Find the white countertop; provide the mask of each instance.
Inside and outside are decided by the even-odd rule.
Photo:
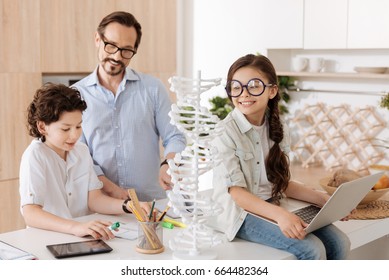
[[[47,249],[46,245],[51,244],[80,241],[87,239],[66,234],[49,231],[33,228],[29,228],[21,230],[0,234],[0,240],[4,241],[19,248],[29,252],[41,259],[55,259]],[[166,250],[162,253],[153,255],[142,254],[135,251],[136,241],[119,238],[115,238],[105,242],[114,249],[110,253],[76,257],[78,259],[83,259],[94,260],[98,259],[125,260],[132,259],[157,260],[166,260],[173,259],[173,253],[168,244],[169,240],[181,229],[176,227],[172,229],[163,228],[163,242]],[[238,239],[234,241],[221,244],[213,248],[212,251],[217,253],[217,259],[242,259],[247,260],[292,259],[295,257],[286,252],[258,244]],[[136,228],[136,219],[131,215],[126,215],[116,216],[95,214],[97,215],[85,216],[80,220],[103,219],[113,222],[119,221],[131,224]]]

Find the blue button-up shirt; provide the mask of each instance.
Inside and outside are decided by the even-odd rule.
[[[119,86],[116,94],[105,88],[99,82],[96,68],[94,72],[74,85],[81,93],[86,102],[88,107],[83,114],[83,135],[81,140],[87,144],[94,161],[97,175],[104,175],[118,185],[124,188],[134,188],[140,200],[147,201],[166,197],[165,191],[161,188],[158,182],[160,163],[160,144],[159,140],[161,137],[164,150],[164,154],[181,152],[186,146],[185,136],[171,123],[168,114],[171,108],[171,103],[168,93],[162,83],[157,79],[149,75],[143,74],[127,68],[124,77]]]

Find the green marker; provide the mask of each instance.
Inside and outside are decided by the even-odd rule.
[[[174,225],[172,223],[166,222],[163,221],[162,223],[162,227],[172,229],[174,228]]]
[[[116,229],[120,227],[120,223],[118,222],[116,222],[114,223],[108,227],[109,231],[110,229],[111,231]]]

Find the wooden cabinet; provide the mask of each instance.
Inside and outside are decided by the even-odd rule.
[[[1,40],[0,47],[0,73],[19,72],[40,72],[40,56],[39,23],[39,1],[37,0],[30,1],[18,0],[0,0],[0,36]],[[1,91],[0,95],[4,95]]]
[[[30,140],[27,132],[25,114],[27,107],[35,90],[41,85],[40,50],[40,21],[39,16],[40,4],[39,0],[26,1],[22,0],[0,0],[0,32],[1,36],[0,51],[0,132],[0,203],[1,207],[0,216],[0,232],[24,228],[24,222],[19,210],[19,187],[18,182],[20,158]]]
[[[1,0],[0,11],[0,19],[1,23],[0,28],[1,37],[0,52],[0,129],[1,133],[0,138],[0,181],[8,180],[17,178],[19,173],[19,159],[29,140],[27,134],[25,123],[25,113],[27,105],[37,87],[41,86],[40,60],[39,19],[36,15],[39,14],[39,1],[7,0]]]
[[[20,229],[25,228],[24,220],[20,212],[19,193],[19,180],[15,179],[12,180],[0,181],[0,190],[1,194],[0,199],[1,210],[0,213],[0,233],[5,232],[12,231]]]
[[[41,84],[41,73],[0,73],[0,94],[1,98],[0,107],[0,170],[0,203],[1,207],[0,216],[0,232],[4,232],[19,229],[25,227],[24,222],[19,209],[20,202],[19,191],[19,171],[20,159],[25,149],[31,141],[26,128],[26,109],[35,91]]]
[[[0,73],[0,94],[1,98],[0,107],[0,171],[0,203],[1,207],[0,216],[0,232],[4,232],[24,228],[25,226],[23,218],[20,213],[19,204],[20,206],[19,187],[19,171],[20,159],[24,151],[32,139],[28,135],[26,124],[26,113],[27,107],[30,102],[35,91],[41,85],[42,77],[40,73]]]
[[[165,73],[174,74],[176,67],[176,0],[164,0],[160,1],[148,0],[113,0],[109,1],[103,0],[41,0],[41,34],[42,56],[42,73],[89,73],[97,66],[97,52],[94,42],[94,36],[98,25],[102,18],[113,11],[122,10],[132,13],[138,20],[142,26],[142,40],[138,52],[131,62],[130,67],[143,72],[162,74],[162,77]]]
[[[40,13],[41,20],[40,23],[41,36],[40,36],[42,51],[42,72],[50,73],[83,72],[89,72],[95,65],[96,54],[94,48],[93,36],[99,16],[101,16],[97,8],[99,5],[94,6],[92,1],[81,1],[69,0],[65,1],[59,0],[41,0]]]
[[[19,165],[21,156],[30,141],[26,125],[26,109],[36,89],[40,87],[41,83],[41,73],[0,73],[0,93],[1,97],[0,108],[0,131],[2,132],[0,135],[0,180],[14,179],[19,177]]]
[[[318,0],[314,1],[306,0],[304,3],[304,49],[343,49],[347,47],[347,8],[348,0]]]
[[[348,48],[353,49],[361,49],[366,48],[370,49],[389,48],[389,1],[375,0],[349,0],[348,27]]]

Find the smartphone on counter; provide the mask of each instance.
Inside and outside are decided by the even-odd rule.
[[[90,240],[86,241],[74,242],[68,243],[56,244],[46,245],[47,249],[53,254],[56,259],[65,258],[81,256],[111,252],[113,249],[107,244],[102,240]]]

